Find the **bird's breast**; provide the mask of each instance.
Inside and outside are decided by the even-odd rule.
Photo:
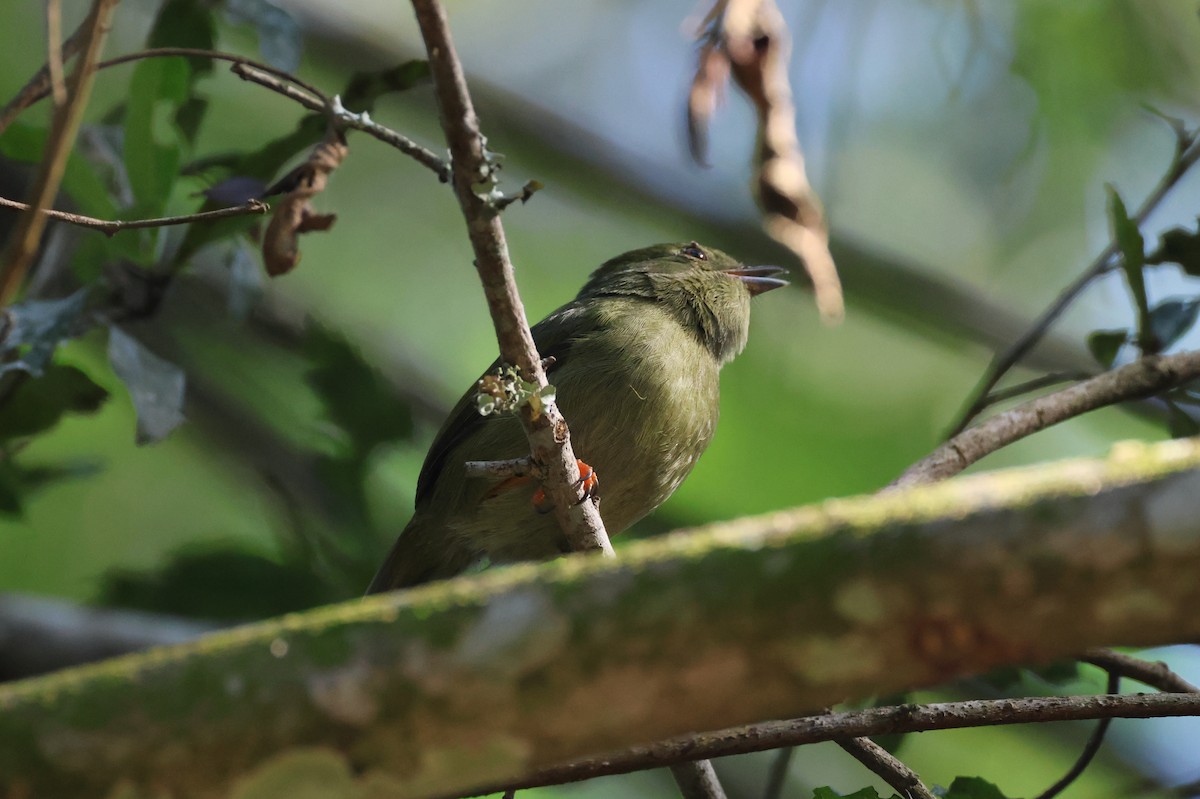
[[[595,468],[600,478],[601,514],[611,535],[620,532],[664,502],[687,476],[711,440],[718,417],[718,365],[696,338],[671,319],[649,318],[640,313],[638,324],[615,334],[611,329],[594,341],[582,341],[572,349],[570,366],[554,377],[562,409],[571,429],[575,454]]]

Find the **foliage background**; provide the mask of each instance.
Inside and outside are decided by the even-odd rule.
[[[990,357],[989,319],[1033,316],[1107,242],[1104,183],[1113,182],[1132,207],[1151,187],[1171,155],[1171,131],[1144,104],[1194,123],[1200,118],[1200,24],[1193,4],[1174,1],[808,0],[783,5],[796,39],[792,76],[809,167],[838,239],[897,265],[913,284],[959,288],[954,308],[932,292],[881,292],[869,264],[849,267],[849,318],[838,328],[824,328],[800,288],[756,302],[750,347],[723,376],[722,420],[715,442],[690,479],[640,533],[876,490],[933,446]],[[269,328],[233,317],[208,287],[231,274],[226,253],[203,252],[172,288],[158,320],[131,325],[156,352],[183,366],[191,382],[186,424],[160,444],[135,446],[133,406],[106,362],[102,330],[61,351],[113,394],[96,415],[70,417],[19,453],[22,465],[94,464],[98,470],[24,495],[22,513],[0,520],[0,588],[222,619],[253,618],[354,595],[408,516],[417,471],[439,416],[494,356],[495,344],[453,195],[426,171],[367,137],[353,136],[350,156],[318,204],[341,217],[333,232],[306,236],[301,267],[265,287],[264,306],[288,323]],[[765,248],[746,189],[754,127],[747,104],[731,96],[712,133],[711,170],[689,164],[682,141],[682,103],[695,54],[684,21],[704,11],[689,0],[658,2],[512,0],[448,3],[461,52],[511,190],[536,177],[547,189],[504,215],[527,312],[535,320],[570,298],[591,269],[612,254],[657,241],[697,239],[740,254]],[[988,776],[1013,796],[1039,791],[1065,770],[1087,728],[951,731],[904,741],[902,756],[930,781],[947,785],[957,773]],[[415,26],[405,3],[279,0],[304,32],[301,75],[333,92],[356,70],[384,68],[420,54]],[[1105,754],[1068,796],[1156,795],[1161,784],[1197,780],[1195,725],[1185,719],[1116,724]],[[197,84],[210,105],[193,154],[251,149],[293,129],[299,109],[218,69]],[[1163,437],[1160,424],[1110,409],[1040,434],[989,459],[984,468],[1104,452],[1115,439]],[[1050,358],[1066,369],[1086,365],[1086,332],[1129,324],[1133,314],[1119,276],[1110,276],[1061,322]],[[16,0],[0,5],[0,98],[10,96],[45,58],[40,2]],[[807,795],[804,786],[860,787],[869,776],[839,750],[809,747],[793,761],[791,795]],[[381,99],[373,116],[441,151],[432,95],[427,87]],[[120,7],[108,54],[140,49],[159,4],[126,0]],[[645,774],[542,794],[670,796],[669,777]],[[1185,181],[1145,229],[1148,236],[1200,213],[1200,180]],[[129,97],[130,67],[101,72],[88,120],[96,123]],[[718,765],[732,795],[757,796],[768,760],[756,755]],[[256,29],[220,15],[219,48],[257,54]],[[1152,299],[1197,293],[1185,277],[1164,268],[1149,282]],[[172,194],[171,207],[189,211],[203,181],[184,176]],[[1178,650],[1171,661],[1186,677],[1200,674],[1194,654]],[[267,42],[293,52],[286,23]],[[7,163],[0,172],[5,197],[20,173]],[[83,230],[65,236],[77,248],[98,234]],[[67,31],[84,9],[68,2]],[[986,689],[975,684],[950,688],[952,696]],[[45,103],[22,119],[45,121]],[[1030,692],[1052,690],[1028,677]]]

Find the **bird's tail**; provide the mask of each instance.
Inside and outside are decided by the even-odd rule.
[[[400,534],[365,593],[370,594],[410,587],[434,580],[451,577],[463,571],[470,565],[472,555],[454,544],[451,536],[439,525],[431,525],[414,518]]]

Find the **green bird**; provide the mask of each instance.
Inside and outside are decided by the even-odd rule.
[[[570,427],[575,454],[603,480],[600,513],[610,537],[618,534],[662,504],[686,478],[712,438],[719,414],[719,370],[742,351],[747,341],[751,298],[786,284],[777,266],[746,266],[721,251],[693,243],[660,244],[626,253],[606,262],[592,274],[575,299],[531,328],[539,354],[549,362],[547,378],[557,388],[557,401]],[[467,476],[464,463],[528,456],[528,443],[518,419],[511,415],[481,416],[473,388],[461,398],[435,438],[419,475],[413,516],[370,585],[368,594],[453,576],[480,562],[500,563],[549,559],[571,550],[553,515],[538,506],[538,486],[531,480]]]

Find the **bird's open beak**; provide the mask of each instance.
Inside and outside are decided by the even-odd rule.
[[[744,283],[752,296],[756,296],[765,292],[788,285],[788,281],[782,279],[774,275],[786,274],[787,270],[781,267],[772,265],[765,265],[761,266],[741,266],[734,269],[726,270],[726,273],[738,278]]]

